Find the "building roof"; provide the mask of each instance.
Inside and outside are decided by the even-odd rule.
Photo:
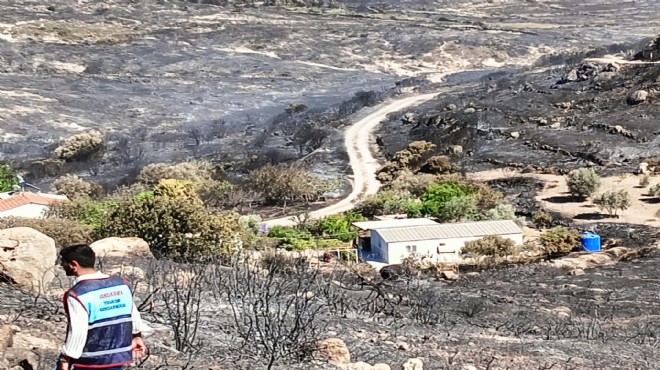
[[[0,199],[0,212],[6,211],[26,205],[31,204],[35,204],[44,205],[48,206],[55,202],[68,200],[67,196],[57,196],[49,194],[37,194],[33,193],[21,192],[4,199]]]
[[[453,223],[430,225],[377,229],[375,230],[385,242],[391,242],[416,241],[423,240],[446,239],[468,237],[480,237],[488,235],[500,235],[517,234],[522,233],[521,229],[513,220],[497,220],[493,221],[482,221],[459,223]]]
[[[438,223],[430,219],[426,218],[408,218],[404,219],[393,219],[374,221],[355,222],[351,224],[363,230],[369,230],[391,228],[395,228],[415,226],[432,225],[438,225]]]

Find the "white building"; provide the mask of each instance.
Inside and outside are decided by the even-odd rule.
[[[436,262],[447,262],[451,263],[461,261],[460,252],[466,242],[480,239],[488,235],[496,235],[513,240],[518,246],[524,242],[521,228],[512,220],[496,220],[494,221],[479,221],[473,222],[410,226],[382,228],[375,228],[371,230],[370,244],[371,248],[370,253],[382,262],[389,264],[399,264],[407,257],[413,255],[435,259]]]
[[[6,193],[0,193],[0,217],[11,217],[42,218],[51,205],[55,202],[67,201],[69,199],[63,195],[43,193],[19,192],[8,192]]]

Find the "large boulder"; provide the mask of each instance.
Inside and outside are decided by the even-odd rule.
[[[403,370],[423,370],[423,362],[418,358],[411,358],[404,364],[403,365]]]
[[[4,278],[24,289],[36,292],[42,292],[47,285],[54,279],[54,273],[57,254],[54,240],[41,232],[27,227],[18,227],[0,230],[0,274],[4,275]]]
[[[629,95],[627,99],[627,103],[630,105],[636,105],[641,103],[647,100],[648,98],[649,93],[645,90],[636,90]]]
[[[134,237],[127,237],[123,238],[119,237],[111,237],[96,241],[90,245],[97,256],[101,258],[106,257],[133,257],[154,258],[147,242],[140,238]]]
[[[1,326],[0,327],[0,355],[4,355],[5,351],[7,348],[12,346],[13,340],[13,331],[11,326],[9,325],[3,325]]]
[[[338,338],[329,338],[319,342],[316,357],[329,363],[335,365],[347,365],[351,363],[351,358],[350,353],[344,341]]]

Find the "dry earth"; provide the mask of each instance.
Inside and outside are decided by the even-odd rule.
[[[660,228],[660,220],[656,214],[660,209],[657,198],[648,195],[648,187],[640,187],[639,182],[643,176],[628,174],[601,178],[601,191],[623,189],[629,193],[631,198],[631,206],[626,210],[618,211],[619,218],[608,217],[607,212],[599,210],[598,207],[587,201],[574,201],[570,196],[564,176],[545,174],[521,173],[517,170],[488,170],[467,174],[470,179],[489,181],[514,177],[530,178],[542,181],[543,187],[534,197],[539,206],[548,211],[556,212],[565,217],[573,219],[576,224],[586,224],[593,223],[595,219],[600,223],[610,222],[642,225],[651,227]],[[660,175],[650,176],[651,185],[660,182]]]

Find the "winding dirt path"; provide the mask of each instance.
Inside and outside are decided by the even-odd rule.
[[[338,203],[309,213],[312,219],[317,219],[322,217],[347,211],[353,208],[358,200],[362,197],[375,194],[381,185],[375,176],[379,165],[372,153],[371,149],[374,145],[372,134],[373,130],[386,118],[387,114],[394,112],[429,101],[440,93],[432,93],[408,97],[383,103],[373,112],[351,125],[345,132],[345,145],[349,158],[349,163],[353,171],[352,192]],[[263,223],[269,226],[279,225],[284,226],[290,226],[295,224],[291,216],[268,220]]]

